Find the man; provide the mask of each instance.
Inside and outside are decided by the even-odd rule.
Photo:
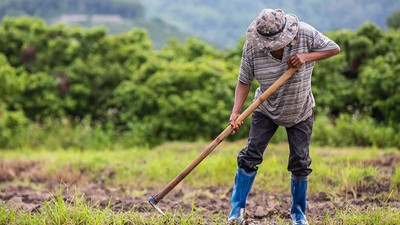
[[[315,61],[328,58],[339,53],[340,49],[338,45],[311,26],[303,22],[299,22],[296,16],[292,14],[286,14],[281,10],[264,9],[250,25],[247,31],[247,39],[244,45],[238,81],[235,93],[235,100],[229,122],[236,132],[242,124],[235,125],[235,121],[239,116],[250,89],[250,84],[254,78],[259,82],[260,86],[255,93],[255,99],[259,97],[262,93],[290,67],[299,68],[297,72],[281,87],[253,112],[248,142],[246,147],[240,151],[237,158],[238,168],[236,173],[232,196],[232,207],[228,222],[244,223],[244,213],[247,197],[262,159],[265,149],[278,126],[285,126],[288,138],[290,151],[288,169],[291,173],[291,183],[292,203],[291,212],[292,224],[308,224],[305,214],[306,208],[306,196],[308,175],[313,171],[310,167],[311,161],[309,154],[309,146],[313,123],[313,115],[312,108],[316,105],[311,91],[311,76]]]

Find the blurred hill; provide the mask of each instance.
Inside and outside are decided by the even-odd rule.
[[[151,16],[157,16],[183,31],[193,34],[214,44],[220,47],[231,47],[236,45],[238,39],[244,35],[247,27],[263,8],[281,8],[287,13],[294,13],[303,21],[308,22],[321,31],[329,31],[342,28],[354,30],[367,21],[369,21],[385,29],[386,19],[395,11],[400,8],[400,0],[337,0],[333,1],[323,0],[304,0],[300,1],[292,0],[255,0],[251,1],[243,0],[177,0],[173,1],[165,0],[147,0],[142,2],[147,9],[147,13]]]
[[[48,23],[64,22],[68,24],[77,24],[89,27],[101,25],[107,26],[112,34],[129,31],[134,27],[142,27],[148,29],[150,37],[156,48],[162,47],[169,38],[174,37],[181,41],[190,36],[196,36],[220,48],[229,48],[235,46],[240,38],[244,36],[247,27],[263,8],[281,8],[287,13],[294,13],[303,21],[308,22],[321,31],[329,31],[339,29],[350,29],[354,30],[368,21],[386,29],[386,18],[400,8],[400,0],[337,0],[333,1],[319,0],[305,0],[301,1],[289,0],[276,1],[272,0],[254,0],[250,2],[243,0],[178,0],[174,1],[162,0],[113,0],[107,1],[95,0],[0,0],[0,17],[28,15],[45,18]]]
[[[160,19],[152,17],[145,17],[145,8],[139,0],[111,0],[107,1],[99,0],[65,0],[61,1],[57,0],[0,0],[0,20],[4,17],[34,16],[44,18],[49,24],[62,23],[70,25],[81,25],[86,27],[103,26],[107,26],[111,34],[126,32],[130,30],[134,27],[139,27],[147,29],[150,37],[156,48],[160,48],[164,45],[166,40],[173,37],[183,41],[188,35],[180,31],[175,27],[164,22]]]

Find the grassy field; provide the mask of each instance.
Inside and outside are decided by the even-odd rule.
[[[223,143],[207,158],[175,189],[159,205],[168,211],[167,217],[159,217],[146,203],[146,198],[155,193],[173,178],[195,158],[208,143],[203,142],[189,143],[167,143],[153,149],[139,148],[112,151],[80,150],[23,149],[16,151],[0,150],[0,224],[224,224],[229,207],[230,190],[236,169],[236,154],[246,144],[246,140]],[[400,152],[396,149],[360,148],[333,148],[312,146],[310,151],[313,171],[309,178],[308,207],[309,217],[311,224],[400,224]],[[248,219],[254,224],[287,224],[290,195],[290,173],[286,170],[288,158],[288,147],[286,143],[269,145],[253,186],[254,193],[249,196]],[[42,195],[46,197],[31,200],[28,196]],[[264,206],[262,200],[266,202]]]

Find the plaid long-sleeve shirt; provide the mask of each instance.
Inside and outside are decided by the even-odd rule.
[[[307,23],[301,22],[298,33],[294,40],[288,45],[284,47],[282,60],[274,58],[270,53],[263,50],[253,48],[248,42],[244,43],[241,65],[238,79],[243,83],[250,84],[254,78],[259,82],[260,86],[255,93],[255,99],[257,98],[281,76],[288,68],[287,61],[290,56],[300,53],[306,53],[318,51],[324,51],[339,48],[337,44],[325,36]],[[314,62],[307,62],[282,86],[255,110],[264,114],[277,124],[288,127],[292,126],[306,119],[312,115],[312,109],[315,105],[314,98],[311,89],[311,77],[314,66]]]

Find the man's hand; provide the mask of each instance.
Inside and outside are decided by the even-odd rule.
[[[243,122],[243,121],[236,125],[235,122],[240,115],[239,113],[232,113],[230,117],[229,124],[232,126],[233,130],[232,134],[233,134],[242,126]]]
[[[307,58],[308,53],[298,53],[300,54],[296,54],[288,58],[287,63],[290,67],[294,68],[298,68],[302,66],[302,65],[308,61],[308,56]]]

